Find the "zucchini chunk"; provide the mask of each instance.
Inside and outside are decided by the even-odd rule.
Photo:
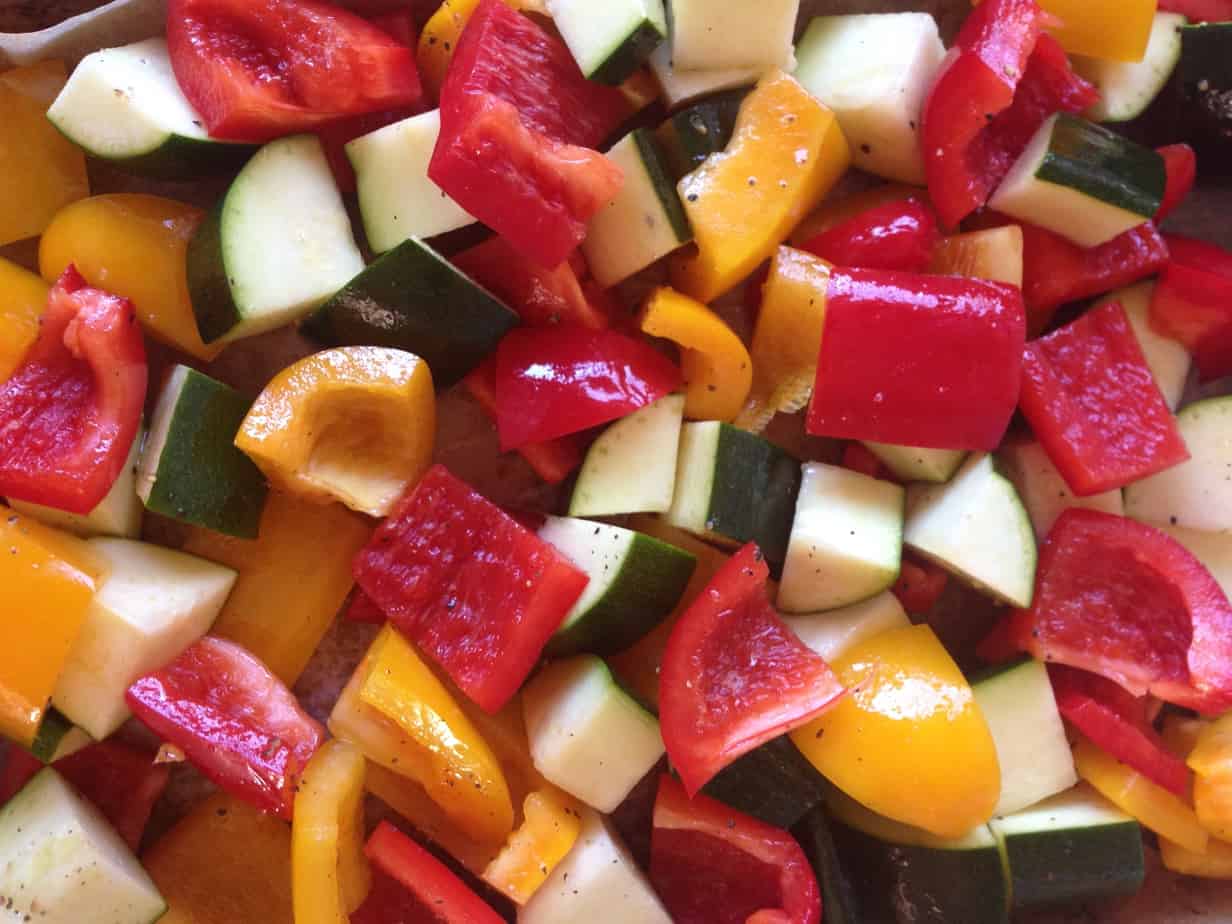
[[[612,85],[620,84],[637,70],[655,49],[666,40],[668,31],[664,0],[548,0],[548,9],[554,23],[585,76],[589,79]]]
[[[1156,12],[1144,58],[1137,62],[1125,62],[1074,55],[1072,59],[1074,70],[1100,90],[1100,100],[1085,113],[1088,117],[1098,122],[1117,123],[1130,121],[1143,113],[1167,85],[1182,55],[1182,29],[1187,23],[1186,17],[1176,13]]]

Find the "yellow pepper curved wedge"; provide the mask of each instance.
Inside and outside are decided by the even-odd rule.
[[[677,189],[695,234],[696,246],[680,252],[670,260],[672,287],[704,303],[711,303],[738,284],[769,258],[797,224],[819,203],[850,165],[850,150],[833,112],[814,99],[795,79],[776,69],[763,78],[742,104],[731,141],[724,152],[713,155],[679,182]]]
[[[1161,836],[1159,842],[1161,858],[1165,868],[1177,874],[1211,879],[1228,880],[1232,879],[1232,844],[1211,838],[1203,852],[1195,852]]]
[[[416,55],[418,68],[426,95],[433,100],[437,99],[458,42],[466,25],[479,4],[480,0],[444,0],[425,24],[419,38]],[[541,0],[505,0],[505,4],[516,10],[546,14],[546,8]]]
[[[1074,745],[1075,765],[1080,776],[1108,799],[1147,828],[1194,853],[1202,853],[1206,850],[1209,837],[1192,808],[1177,797],[1101,750],[1081,736]]]
[[[69,264],[75,265],[88,283],[132,300],[144,329],[156,339],[199,360],[212,361],[224,349],[222,345],[206,346],[198,331],[187,284],[187,247],[204,217],[202,209],[158,196],[135,194],[109,194],[81,200],[60,211],[43,234],[39,252],[40,273],[47,282],[54,282]]]
[[[47,61],[28,67],[0,72],[0,246],[41,234],[62,207],[90,194],[85,159],[82,150],[63,136],[46,118],[47,110],[66,83],[66,69],[61,61]]]
[[[49,287],[40,277],[7,260],[0,259],[0,382],[6,381],[24,358],[37,335],[39,320],[46,306]]]
[[[0,620],[0,735],[28,748],[33,742],[58,679],[81,628],[101,574],[83,542],[14,513],[11,509],[0,505]]]
[[[364,757],[354,746],[342,741],[330,740],[318,750],[305,769],[295,798],[292,828],[292,889],[295,924],[347,924],[349,914],[362,904],[371,887],[371,872],[363,852],[364,828],[363,808],[365,765]]]
[[[1232,842],[1232,713],[1199,727],[1194,745],[1187,756],[1187,764],[1196,773],[1192,790],[1194,809],[1200,823],[1213,837]]]
[[[276,375],[253,404],[236,437],[234,444],[251,458],[275,486],[321,502],[340,501],[351,509],[377,517],[386,516],[405,489],[417,482],[430,465],[435,437],[435,398],[429,365],[414,354],[382,347],[358,346],[331,349],[303,358]]]
[[[752,340],[753,381],[747,402],[735,422],[738,427],[761,433],[777,413],[795,413],[807,405],[814,386],[821,344],[831,266],[827,262],[806,252],[781,246],[776,252],[770,267]]]
[[[529,794],[523,804],[523,822],[513,833],[504,848],[482,873],[484,881],[520,905],[525,904],[546,880],[552,871],[572,848],[581,830],[582,806],[566,794],[553,787]]]
[[[990,819],[1000,795],[1001,776],[994,741],[970,687],[953,660],[929,627],[922,625],[885,632],[856,646],[831,666],[850,692],[846,698],[818,719],[792,733],[792,740],[813,765],[848,795],[876,813],[944,838],[957,838]]]
[[[686,393],[685,416],[697,420],[731,421],[743,407],[752,383],[753,368],[749,353],[741,340],[722,318],[706,306],[668,287],[659,287],[651,294],[641,312],[639,324],[642,331],[652,336],[669,339],[681,347],[681,365]]]

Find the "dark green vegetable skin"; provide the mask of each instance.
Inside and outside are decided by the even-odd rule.
[[[206,344],[217,341],[241,321],[242,317],[234,301],[225,265],[222,244],[222,217],[226,202],[225,196],[203,222],[190,242],[187,251],[187,278],[194,314],[201,337]]]
[[[111,164],[124,171],[140,177],[171,181],[191,181],[206,176],[218,176],[237,171],[258,150],[258,146],[198,140],[179,136],[174,136],[156,149],[136,157],[108,160]]]
[[[1035,173],[1038,179],[1076,189],[1092,197],[1148,218],[1158,211],[1163,197],[1167,178],[1163,158],[1157,153],[1097,124],[1063,113],[1056,121],[1048,151]]]
[[[824,809],[819,804],[794,826],[791,832],[803,848],[818,881],[822,894],[824,918],[827,924],[861,924],[864,920],[854,882],[844,867],[837,850],[832,832],[831,823]]]
[[[747,753],[719,772],[703,789],[704,793],[736,809],[777,827],[789,829],[820,805],[825,793],[825,783],[822,777],[786,736],[772,740]],[[832,921],[830,909],[826,906],[827,921]]]
[[[647,129],[637,129],[632,135],[642,163],[663,207],[663,211],[677,239],[683,241],[692,239],[692,229],[676,189],[675,183],[666,171],[666,155],[662,145],[653,132]]]
[[[381,256],[305,322],[302,332],[326,345],[373,345],[403,349],[419,356],[429,363],[435,385],[440,389],[458,382],[494,351],[502,336],[518,324],[518,315],[421,241],[409,240]]]
[[[617,50],[613,52],[595,72],[589,76],[591,80],[610,85],[618,85],[633,75],[659,45],[664,41],[665,37],[655,25],[648,21],[643,21],[636,31],[627,37]]]
[[[73,729],[73,725],[64,715],[54,708],[48,708],[44,715],[34,739],[29,750],[36,758],[45,763],[51,762],[54,757],[62,739]]]
[[[1141,834],[1138,826],[1126,824],[1076,831],[1057,830],[1041,832],[1030,837],[1016,838],[1005,843],[1007,863],[1011,872],[1013,903],[1015,908],[1067,905],[1082,901],[1132,895],[1140,889],[1144,880],[1144,860]]]
[[[678,180],[701,165],[710,155],[724,150],[732,137],[740,107],[749,92],[749,87],[716,94],[671,116],[655,130],[674,180]]]

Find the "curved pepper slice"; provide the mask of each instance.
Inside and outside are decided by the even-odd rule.
[[[662,731],[668,755],[690,794],[696,794],[718,771],[752,749],[805,723],[833,707],[845,691],[823,659],[807,648],[779,617],[770,603],[765,590],[770,571],[756,545],[751,543],[735,553],[674,625],[663,655],[659,702]]]
[[[523,823],[514,832],[498,856],[483,870],[483,880],[521,905],[526,903],[546,880],[552,871],[569,852],[579,837],[583,807],[568,795],[553,787],[529,794],[523,804]]]
[[[850,149],[833,112],[814,99],[795,79],[777,70],[768,73],[742,103],[732,139],[725,151],[712,156],[678,183],[680,197],[695,234],[697,248],[674,256],[670,262],[673,288],[708,304],[740,283],[765,261],[843,175],[850,163]]]
[[[1041,549],[1032,608],[1014,614],[1011,631],[1019,648],[1044,661],[1070,665],[1107,677],[1137,696],[1150,692],[1167,701],[1212,714],[1232,708],[1232,606],[1208,570],[1177,541],[1157,529],[1117,516],[1092,510],[1072,508],[1061,514]]]
[[[837,265],[921,273],[929,267],[938,238],[936,214],[921,198],[911,197],[877,205],[815,236],[801,244],[801,248]]]
[[[1232,374],[1232,253],[1208,242],[1175,235],[1164,235],[1170,257],[1153,294],[1150,312],[1151,326],[1163,335],[1177,340],[1192,353],[1203,383]]]
[[[371,887],[371,875],[363,850],[363,810],[365,763],[363,755],[349,743],[334,740],[323,744],[304,770],[295,799],[292,829],[292,892],[296,924],[347,924],[349,914],[363,903]]]
[[[302,359],[276,375],[253,404],[235,439],[235,445],[249,456],[276,486],[321,502],[340,500],[352,509],[377,517],[386,516],[402,493],[419,479],[430,465],[435,437],[435,400],[431,373],[426,362],[411,353],[383,347],[358,346],[330,349]]]
[[[15,373],[0,388],[0,494],[9,498],[52,507],[78,514],[88,514],[103,500],[122,469],[140,425],[148,378],[144,344],[132,302],[89,287],[73,267],[69,267],[52,288],[36,341]]]
[[[1160,223],[1187,199],[1196,181],[1197,165],[1195,150],[1189,145],[1183,143],[1164,146],[1156,149],[1164,159],[1167,178],[1164,196],[1159,210],[1154,217],[1155,223]]]
[[[990,818],[1000,796],[1001,774],[993,738],[969,685],[930,627],[922,625],[885,632],[852,648],[834,666],[840,680],[852,690],[851,695],[826,715],[792,733],[793,741],[816,768],[850,796],[877,813],[946,838],[958,838]]]
[[[639,324],[644,333],[673,341],[681,347],[681,367],[686,395],[685,416],[691,419],[731,421],[743,407],[751,386],[753,373],[752,361],[742,341],[720,317],[704,305],[669,288],[660,287],[651,294],[641,313]]]
[[[40,317],[47,303],[49,287],[40,277],[7,260],[0,258],[0,383],[8,379],[24,358],[38,335]]]
[[[718,922],[746,922],[750,924],[819,924],[822,914],[821,891],[804,851],[787,831],[769,825],[702,794],[690,798],[679,782],[666,773],[661,777],[654,807],[650,867],[650,879],[676,924],[714,924]]]

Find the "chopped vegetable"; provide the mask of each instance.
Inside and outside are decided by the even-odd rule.
[[[1228,309],[1228,299],[1232,297],[1232,253],[1206,242],[1174,235],[1165,235],[1171,259],[1160,276],[1151,304],[1150,314],[1151,324],[1159,333],[1181,342],[1192,355],[1204,383],[1232,373],[1232,314]]]
[[[578,839],[581,829],[581,807],[570,797],[553,787],[527,795],[522,807],[523,822],[512,834],[502,850],[483,871],[483,880],[521,905],[526,904],[568,854]]]
[[[19,366],[38,335],[39,319],[47,305],[49,286],[36,275],[7,260],[0,259],[0,324],[0,383],[6,381]]]
[[[1186,144],[1180,143],[1159,148],[1158,153],[1164,158],[1167,177],[1165,192],[1161,206],[1154,218],[1156,223],[1162,222],[1177,208],[1186,201],[1192,191],[1197,175],[1197,160],[1193,148]]]
[[[1157,3],[1149,0],[1041,0],[1040,7],[1060,21],[1049,26],[1050,33],[1056,37],[1067,52],[1105,59],[1132,62],[1141,60],[1146,51]]]
[[[936,218],[929,206],[921,200],[913,198],[877,206],[829,229],[802,244],[803,249],[839,266],[921,273],[928,269],[938,242]]]

